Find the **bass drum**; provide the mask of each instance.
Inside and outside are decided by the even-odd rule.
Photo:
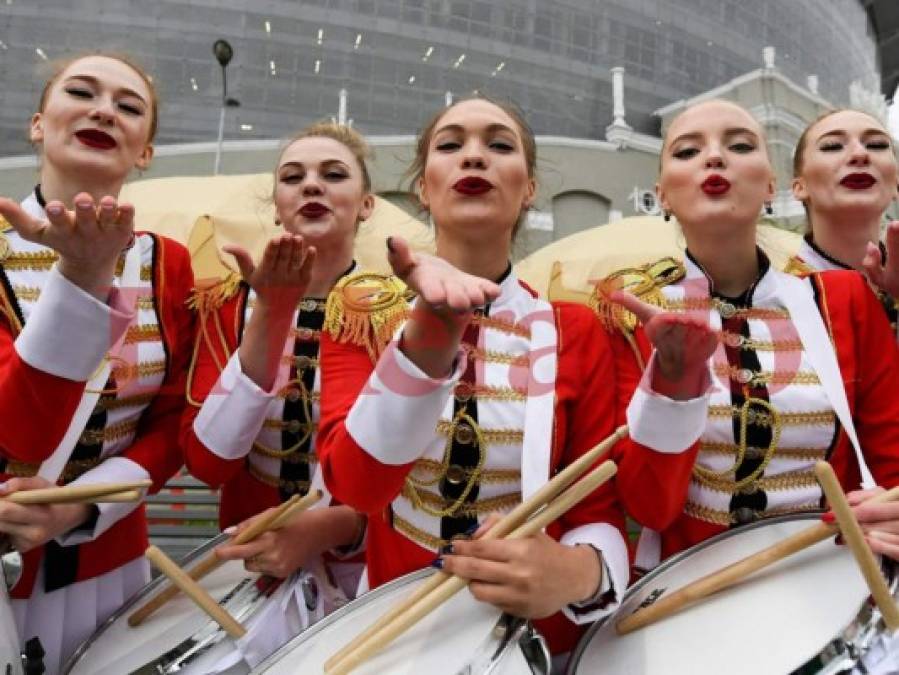
[[[455,675],[460,673],[478,675],[550,675],[550,657],[543,640],[526,621],[510,617],[494,607],[475,600],[466,588],[397,639],[388,647],[355,670],[353,675]],[[324,672],[324,664],[332,655],[378,619],[383,614],[414,591],[434,571],[422,570],[400,578],[371,591],[331,614],[290,641],[251,672],[269,675],[290,675]]]
[[[616,634],[615,621],[706,575],[776,543],[820,521],[818,514],[804,514],[770,519],[720,534],[664,562],[629,589],[617,613],[594,625],[582,639],[569,663],[568,674],[689,675],[781,673],[844,673],[857,666],[873,646],[881,644],[888,632],[850,551],[828,539],[776,563],[732,587],[649,626],[623,636]],[[885,571],[893,595],[897,595],[897,580],[891,563]]]
[[[161,575],[148,584],[112,616],[74,655],[63,671],[74,675],[94,675],[115,673],[205,673],[226,653],[233,651],[233,641],[184,594],[178,595],[136,627],[128,626],[128,617],[170,582]],[[260,589],[257,584],[260,575],[245,571],[242,561],[229,561],[201,580],[202,587],[240,622],[245,623],[268,599],[268,589]],[[227,535],[221,535],[186,556],[180,564],[188,569],[193,562],[205,557],[217,546],[228,539]],[[226,672],[248,672],[250,668],[244,665]]]

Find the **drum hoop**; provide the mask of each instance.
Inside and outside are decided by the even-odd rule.
[[[819,521],[823,510],[785,515],[759,520],[736,529],[724,531],[670,557],[651,570],[633,585],[628,588],[621,600],[622,604],[631,595],[638,592],[645,586],[654,580],[656,576],[687,558],[702,550],[719,542],[730,538],[738,534],[774,524],[804,520]],[[576,647],[572,652],[565,671],[565,675],[577,675],[576,671],[584,652],[589,645],[595,635],[610,619],[617,618],[617,612],[613,612],[591,625],[580,639]],[[895,593],[897,580],[890,580],[890,591]],[[831,645],[833,640],[822,646],[822,650]],[[839,638],[846,629],[833,638]]]
[[[253,672],[262,673],[274,665],[297,647],[346,615],[352,614],[359,605],[363,604],[361,600],[373,601],[399,587],[431,576],[436,570],[425,568],[402,576],[365,593],[352,601],[332,612],[319,621],[310,626],[284,644],[254,668]],[[335,651],[340,647],[335,646]]]
[[[107,629],[124,615],[132,611],[135,607],[168,581],[165,575],[160,574],[149,582],[99,626],[86,641],[82,643],[66,663],[62,671],[63,675],[68,674],[75,666],[85,653],[100,637]],[[198,559],[205,556],[211,549],[230,539],[231,535],[221,533],[197,548],[191,551],[178,561],[178,565],[183,568]]]

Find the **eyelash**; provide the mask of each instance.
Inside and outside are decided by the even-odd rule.
[[[870,141],[865,144],[865,147],[869,150],[879,151],[888,150],[891,148],[891,144],[887,141],[883,140],[878,140],[876,141]],[[834,141],[835,142],[824,143],[819,149],[824,152],[836,152],[841,150],[845,147],[843,143]]]
[[[508,142],[501,140],[493,140],[488,143],[488,147],[493,150],[502,153],[515,152],[515,146]],[[444,141],[436,145],[435,149],[442,152],[451,152],[457,150],[463,146],[459,141]]]
[[[327,180],[335,182],[339,182],[349,178],[349,175],[340,171],[329,171],[322,175]],[[294,184],[302,181],[306,174],[289,174],[281,177],[280,182],[288,184]]]
[[[64,90],[70,95],[81,100],[92,100],[94,97],[94,93],[88,89],[80,87],[69,87]],[[135,105],[128,103],[117,103],[119,109],[128,114],[134,116],[142,116],[144,113],[143,109]]]

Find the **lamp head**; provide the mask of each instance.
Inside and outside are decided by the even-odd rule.
[[[233,57],[233,49],[230,44],[230,43],[223,39],[218,39],[213,46],[213,54],[223,69],[229,64]]]

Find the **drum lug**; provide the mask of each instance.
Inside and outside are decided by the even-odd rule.
[[[524,632],[519,639],[519,645],[526,658],[531,670],[534,675],[550,675],[552,663],[552,657],[547,643],[544,637],[529,623],[528,623]]]
[[[8,590],[11,590],[19,580],[23,571],[23,560],[21,554],[17,551],[13,550],[0,556],[0,566],[2,566],[3,577]]]

